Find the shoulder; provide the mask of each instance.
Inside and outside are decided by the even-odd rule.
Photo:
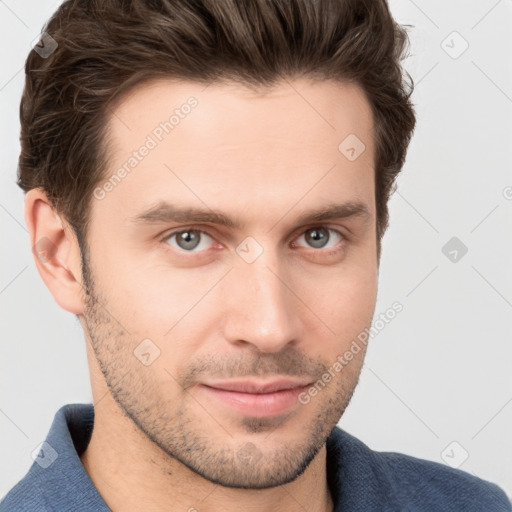
[[[373,496],[372,500],[395,505],[381,510],[440,511],[445,510],[471,512],[512,512],[512,506],[503,490],[495,484],[486,481],[464,471],[438,463],[394,452],[380,452],[372,450],[361,441],[336,426],[329,438],[327,447],[331,454],[331,465],[337,466],[332,457],[340,459],[338,466],[338,476],[342,477],[336,483],[344,488],[344,492],[350,493],[346,486],[363,488]]]
[[[376,452],[376,458],[380,458],[384,467],[389,468],[389,473],[400,489],[405,490],[405,496],[408,500],[418,504],[429,503],[432,508],[442,510],[443,506],[450,504],[451,510],[502,512],[508,512],[512,510],[511,505],[503,490],[495,484],[484,480],[464,471],[446,466],[440,463],[424,460],[398,453],[384,452]]]
[[[40,485],[41,483],[34,479],[30,479],[24,478],[14,486],[2,500],[0,503],[0,512],[28,511],[37,512],[46,512],[52,510],[52,507],[48,506]]]

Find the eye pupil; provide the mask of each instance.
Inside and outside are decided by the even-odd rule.
[[[320,248],[325,246],[325,245],[329,240],[329,233],[327,229],[323,228],[315,228],[307,231],[305,237],[307,242],[311,245],[316,248]]]

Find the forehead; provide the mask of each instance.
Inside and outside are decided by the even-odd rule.
[[[175,80],[158,80],[140,85],[124,97],[112,111],[110,116],[108,149],[110,157],[104,183],[111,182],[104,202],[133,211],[164,200],[228,209],[267,206],[269,214],[274,204],[290,204],[306,194],[311,201],[335,202],[339,199],[373,199],[374,136],[371,109],[364,93],[357,85],[329,81],[317,82],[301,79],[282,81],[270,88],[248,88],[238,84],[217,82],[208,85]]]
[[[314,81],[303,78],[295,80],[283,80],[270,87],[252,87],[230,82],[214,82],[209,84],[167,79],[154,80],[140,85],[131,90],[111,109],[110,130],[116,139],[128,137],[134,129],[148,133],[158,132],[159,125],[171,121],[174,139],[182,135],[192,140],[201,137],[203,143],[224,141],[233,143],[247,143],[253,137],[277,138],[282,141],[296,143],[298,137],[303,136],[318,142],[322,137],[326,145],[330,145],[349,131],[363,138],[365,144],[371,146],[373,141],[367,136],[373,131],[373,120],[370,106],[361,87],[355,84],[330,81]],[[284,127],[288,129],[286,133],[282,132]]]

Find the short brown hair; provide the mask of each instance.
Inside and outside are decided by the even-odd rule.
[[[93,189],[104,178],[108,153],[106,132],[112,103],[135,85],[152,78],[171,77],[204,83],[229,80],[245,85],[271,86],[281,78],[306,77],[356,83],[363,89],[372,109],[375,135],[375,182],[378,252],[380,257],[380,242],[388,224],[388,202],[396,177],[403,165],[415,124],[415,114],[410,99],[413,89],[412,78],[400,68],[409,42],[405,29],[394,21],[385,0],[68,0],[62,4],[44,28],[46,39],[55,49],[46,59],[33,49],[26,60],[26,81],[20,107],[21,129],[21,148],[17,184],[25,191],[38,187],[45,191],[57,211],[63,215],[77,234],[82,250],[86,235]]]

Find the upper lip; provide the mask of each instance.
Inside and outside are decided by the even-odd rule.
[[[292,389],[306,386],[312,381],[311,380],[283,378],[264,381],[252,380],[237,380],[221,381],[203,382],[202,384],[213,388],[230,391],[250,393],[268,393],[288,389]]]

